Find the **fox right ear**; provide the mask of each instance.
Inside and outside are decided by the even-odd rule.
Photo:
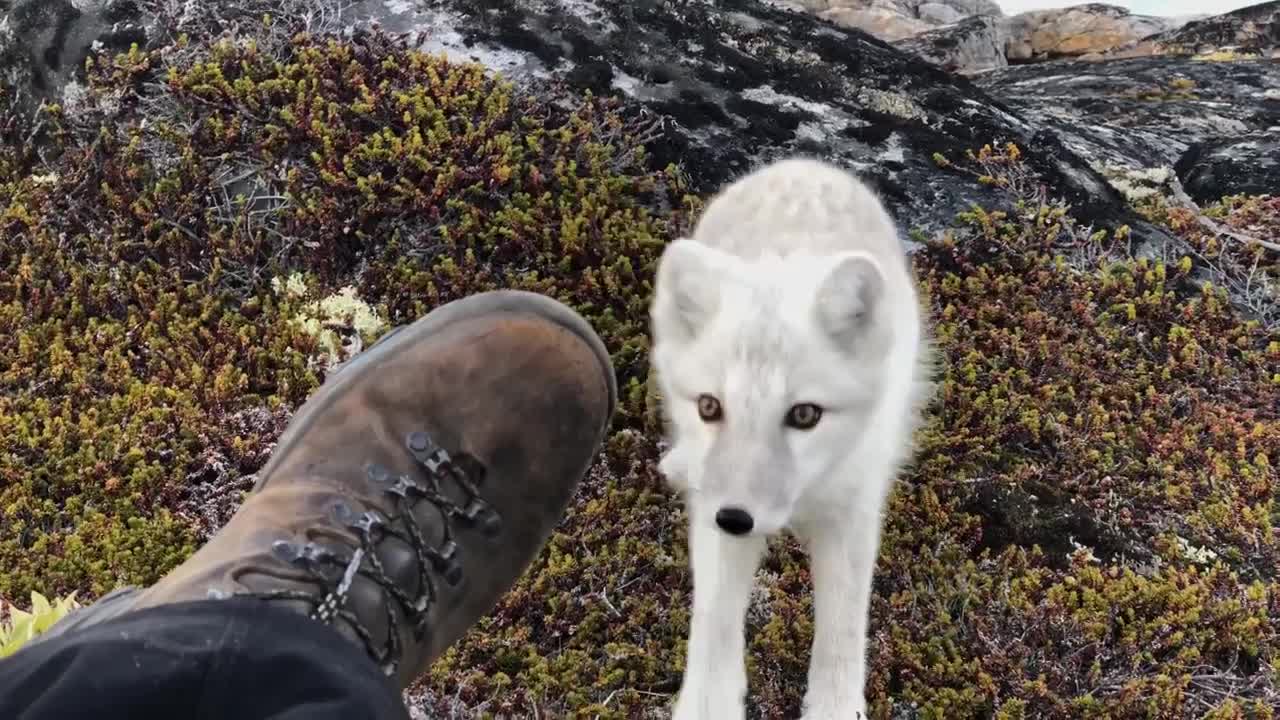
[[[867,254],[860,252],[851,252],[843,254],[828,272],[817,289],[816,298],[817,317],[820,325],[837,344],[847,349],[853,348],[860,340],[864,340],[864,333],[874,324],[873,319],[883,302],[886,291],[884,277],[878,264]]]
[[[675,334],[683,341],[691,340],[718,311],[719,295],[715,272],[715,249],[687,238],[679,238],[668,244],[658,262],[655,283],[652,316],[656,325]]]

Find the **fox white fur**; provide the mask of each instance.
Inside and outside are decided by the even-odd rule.
[[[852,173],[817,159],[794,157],[769,164],[728,185],[710,202],[691,237],[672,241],[659,261],[651,310],[652,361],[670,443],[659,469],[684,496],[689,516],[693,603],[684,681],[674,708],[674,720],[742,720],[747,689],[744,627],[752,586],[769,536],[788,530],[808,544],[814,589],[815,625],[803,720],[847,720],[865,716],[865,661],[871,586],[879,545],[882,509],[898,472],[913,454],[911,440],[931,388],[932,354],[912,274],[895,224],[877,196]],[[723,507],[745,511],[754,523],[748,534],[730,534],[714,519]],[[797,403],[821,407],[819,422],[805,430],[785,421]],[[699,397],[714,397],[720,415],[707,421],[699,411]]]

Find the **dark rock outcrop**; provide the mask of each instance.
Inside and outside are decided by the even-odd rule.
[[[1280,133],[1280,65],[1269,61],[1201,62],[1179,57],[1146,57],[1095,63],[1076,61],[1012,67],[993,72],[975,80],[986,91],[998,96],[1035,125],[1056,132],[1073,152],[1096,168],[1111,167],[1121,174],[1173,167],[1193,145],[1209,141],[1230,144],[1231,138]],[[1248,159],[1241,158],[1236,176],[1248,175]],[[1280,184],[1271,184],[1269,192],[1280,192]],[[1114,178],[1123,186],[1132,179]]]
[[[1189,196],[1200,203],[1213,202],[1225,195],[1244,194],[1280,194],[1280,131],[1229,138],[1216,138],[1194,143],[1176,163],[1175,170]]]
[[[0,63],[8,86],[19,92],[13,100],[28,109],[38,106],[41,101],[60,102],[67,83],[84,77],[83,60],[92,51],[111,53],[127,51],[133,43],[144,45],[147,41],[143,12],[137,0],[110,0],[106,2],[72,2],[68,0],[14,0],[0,4],[4,14],[0,30]]]

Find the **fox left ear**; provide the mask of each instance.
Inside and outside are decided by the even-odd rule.
[[[723,255],[712,248],[688,238],[678,238],[667,246],[658,262],[651,312],[656,331],[669,332],[681,342],[687,342],[697,335],[719,310],[720,303],[718,274],[724,273]],[[717,274],[717,263],[721,266]]]
[[[816,293],[815,309],[819,324],[839,346],[849,348],[864,336],[872,325],[874,316],[885,296],[885,278],[878,264],[867,253],[843,253],[823,279]]]

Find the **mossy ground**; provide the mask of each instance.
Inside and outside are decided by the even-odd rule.
[[[644,129],[607,100],[526,95],[479,70],[412,53],[376,34],[342,41],[265,33],[262,40],[125,55],[93,66],[87,104],[46,114],[47,162],[26,145],[27,128],[8,125],[0,182],[0,600],[18,601],[34,590],[92,598],[123,582],[150,583],[179,563],[232,509],[293,410],[325,378],[327,350],[297,320],[314,302],[348,288],[394,325],[467,293],[503,286],[539,290],[571,304],[593,321],[613,354],[624,398],[606,449],[550,546],[497,610],[449,652],[412,694],[430,716],[661,718],[680,678],[690,590],[682,511],[657,474],[658,432],[645,412],[645,317],[653,265],[664,243],[689,226],[700,208],[674,170],[652,167],[633,141]],[[1272,718],[1280,696],[1280,475],[1280,335],[1193,279],[1191,259],[1133,260],[1122,233],[1088,235],[1054,205],[1026,204],[1009,217],[976,210],[914,257],[945,363],[918,459],[891,502],[873,603],[869,688],[875,717]],[[807,565],[796,543],[779,539],[763,570],[749,622],[752,714],[770,719],[797,715],[812,633]],[[1215,210],[1226,221],[1277,222],[1275,200],[1232,199]],[[1020,177],[1016,156],[982,154],[987,183]],[[1160,210],[1190,244],[1212,254],[1199,230]],[[307,290],[293,294],[271,281],[300,272]]]

